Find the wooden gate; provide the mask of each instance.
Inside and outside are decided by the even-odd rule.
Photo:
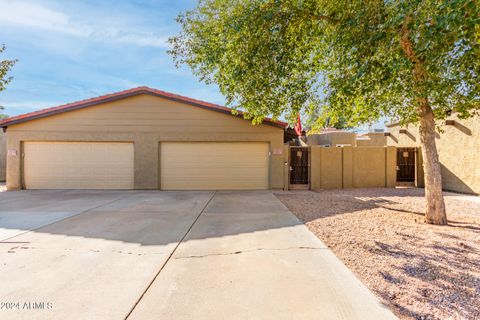
[[[397,182],[415,182],[415,168],[416,148],[397,148]]]
[[[309,147],[290,147],[290,175],[289,179],[290,189],[309,189]]]

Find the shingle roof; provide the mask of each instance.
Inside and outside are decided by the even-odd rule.
[[[0,120],[0,127],[6,127],[15,124],[32,120],[70,111],[92,106],[125,98],[141,94],[148,94],[179,102],[185,103],[194,106],[243,118],[243,114],[240,110],[236,115],[231,114],[232,109],[226,107],[203,101],[159,90],[143,86],[101,96],[83,100],[54,107],[44,109]],[[263,123],[282,128],[286,128],[288,124],[281,121],[275,121],[269,118],[265,118]]]

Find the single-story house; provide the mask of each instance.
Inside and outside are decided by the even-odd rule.
[[[468,119],[459,119],[454,112],[444,122],[440,124],[443,132],[436,133],[436,142],[441,166],[443,187],[445,190],[475,194],[480,194],[480,117],[476,116]],[[401,153],[402,148],[416,148],[420,147],[420,139],[418,126],[410,125],[403,127],[396,123],[387,125],[389,133],[387,140],[388,145],[398,147]],[[423,188],[423,173],[421,152],[417,151],[416,162],[416,185]]]
[[[253,125],[240,114],[233,115],[229,108],[146,87],[132,89],[17,116],[0,121],[0,125],[7,134],[7,189],[154,189],[171,190],[194,189],[198,190],[219,189],[282,189],[284,181],[284,161],[283,148],[286,123],[265,119],[262,124]]]

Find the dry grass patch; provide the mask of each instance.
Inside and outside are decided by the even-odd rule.
[[[393,312],[402,319],[480,319],[480,203],[446,197],[446,205],[448,212],[449,226],[432,226],[423,223],[424,194],[422,189],[397,189],[373,188],[371,189],[333,190],[314,192],[292,192],[277,194],[277,197],[315,233],[385,304],[389,305]]]

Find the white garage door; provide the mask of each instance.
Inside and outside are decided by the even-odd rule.
[[[182,143],[161,143],[160,150],[161,156],[160,173],[161,189],[168,190],[204,190],[227,189],[268,189],[268,167],[269,159],[267,143],[228,143],[206,142]]]
[[[133,143],[74,142],[24,142],[24,180],[26,189],[133,189],[134,169],[134,148]]]

